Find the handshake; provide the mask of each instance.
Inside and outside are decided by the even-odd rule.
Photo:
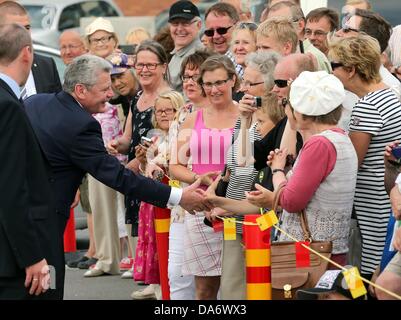
[[[214,194],[214,191],[221,176],[218,176],[214,183],[212,179],[210,182],[210,185],[207,191],[202,190],[200,187],[201,185],[205,185],[204,181],[204,177],[197,179],[194,183],[187,187],[183,189],[181,200],[179,205],[191,214],[195,214],[197,212],[205,211],[209,211],[213,209],[214,205],[210,199],[210,193]]]

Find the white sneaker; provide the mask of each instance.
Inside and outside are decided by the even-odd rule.
[[[135,291],[131,294],[131,298],[134,300],[156,300],[156,297],[153,285],[148,285],[145,289],[141,290]]]
[[[133,265],[129,270],[125,271],[121,276],[122,279],[133,279],[134,266],[133,268]]]

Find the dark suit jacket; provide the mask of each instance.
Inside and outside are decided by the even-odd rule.
[[[77,189],[83,177],[87,172],[104,184],[124,194],[128,194],[139,199],[162,207],[166,206],[171,191],[170,187],[133,173],[122,165],[117,158],[108,154],[105,148],[100,125],[94,117],[79,105],[75,99],[65,91],[55,94],[40,94],[32,96],[25,100],[27,113],[37,137],[46,156],[53,169],[54,184],[58,211],[68,217],[70,205],[73,201]]]
[[[37,93],[56,93],[61,91],[62,87],[55,63],[53,59],[49,57],[43,56],[38,54],[34,54],[34,58],[32,66],[32,72],[34,80]]]
[[[9,283],[22,285],[25,278],[25,267],[32,265],[46,257],[47,262],[57,268],[64,267],[64,259],[61,240],[57,232],[57,217],[55,213],[55,206],[51,183],[48,179],[50,167],[46,167],[45,159],[42,153],[38,142],[21,104],[10,88],[4,81],[0,80],[0,209],[0,286],[7,287]]]

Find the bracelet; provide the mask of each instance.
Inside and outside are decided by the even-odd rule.
[[[274,174],[278,172],[282,172],[285,176],[285,170],[283,169],[272,169],[272,174]]]

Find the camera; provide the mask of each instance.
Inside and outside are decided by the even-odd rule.
[[[142,136],[141,139],[141,144],[144,145],[145,143],[146,142],[150,144],[154,143],[153,142],[151,138],[148,138],[144,136]]]
[[[254,106],[258,108],[260,108],[262,105],[262,98],[260,97],[256,97],[258,96],[254,97]]]

